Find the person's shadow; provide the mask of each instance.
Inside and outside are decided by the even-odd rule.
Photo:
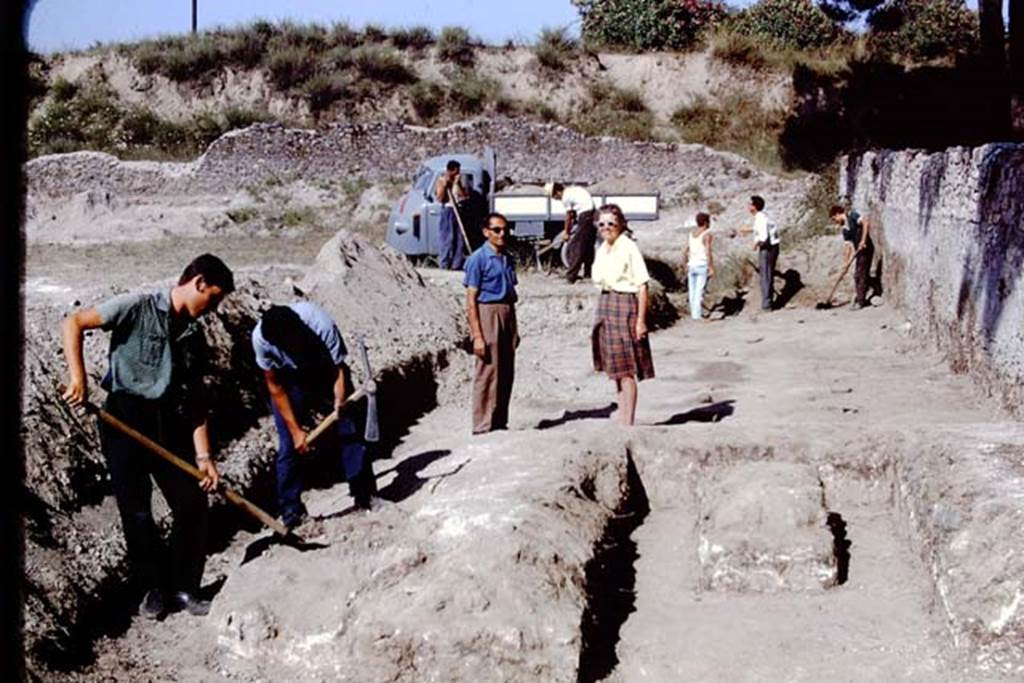
[[[716,423],[730,416],[735,412],[734,406],[735,400],[726,400],[692,409],[688,411],[674,415],[661,422],[655,423],[655,426],[671,426],[680,425],[692,422]]]
[[[738,315],[744,308],[746,304],[745,298],[746,291],[737,290],[734,297],[725,296],[717,303],[710,307],[708,314],[709,317],[716,313],[721,313],[719,320]]]
[[[545,430],[565,424],[572,421],[588,419],[609,418],[617,407],[617,404],[613,402],[605,407],[593,409],[588,409],[572,411],[564,411],[561,417],[554,419],[544,419],[537,423],[535,429],[540,430]]]
[[[783,287],[776,295],[773,304],[773,308],[778,309],[783,309],[804,286],[800,273],[794,269],[791,268],[782,273],[775,272],[775,278],[781,277],[784,282]]]

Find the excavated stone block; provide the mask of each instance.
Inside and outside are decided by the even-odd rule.
[[[835,585],[837,570],[831,535],[826,525],[827,513],[824,506],[822,486],[814,469],[808,466],[782,463],[758,462],[739,465],[724,470],[699,486],[701,513],[699,528],[699,555],[702,588],[710,590],[772,592],[795,590],[818,590]]]

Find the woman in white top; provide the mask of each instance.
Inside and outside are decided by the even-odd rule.
[[[712,236],[710,230],[710,215],[701,211],[696,217],[696,227],[691,232],[683,252],[683,265],[688,275],[688,293],[691,318],[699,321],[702,317],[702,304],[704,291],[708,280],[714,276],[714,270],[712,252]]]
[[[624,425],[633,425],[637,399],[637,382],[655,376],[647,331],[646,318],[649,275],[640,250],[627,234],[628,230],[625,218],[617,205],[610,204],[599,207],[597,226],[604,241],[596,252],[592,272],[593,281],[601,289],[592,334],[592,351],[595,370],[606,372],[616,385],[618,405],[615,415]]]

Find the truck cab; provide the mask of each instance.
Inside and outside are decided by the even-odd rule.
[[[494,175],[495,159],[493,149],[486,148],[482,158],[471,154],[454,154],[432,157],[426,160],[413,175],[410,189],[397,202],[390,213],[387,234],[387,243],[399,251],[416,260],[436,259],[439,249],[439,224],[443,205],[434,197],[434,189],[438,179],[445,171],[447,163],[452,159],[460,163],[463,182],[470,195],[466,209],[460,213],[471,242],[479,235],[478,221],[485,215],[494,189]]]

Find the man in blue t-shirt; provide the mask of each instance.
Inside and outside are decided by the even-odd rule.
[[[332,405],[335,411],[344,403],[350,386],[346,347],[336,324],[322,308],[312,302],[298,302],[286,306],[274,305],[264,313],[252,333],[252,343],[257,365],[263,370],[279,440],[276,468],[279,511],[284,525],[292,530],[306,519],[306,509],[301,499],[303,487],[298,470],[298,455],[308,453],[308,433],[300,424],[310,411]],[[376,490],[370,457],[352,419],[342,414],[334,429],[340,441],[339,466],[347,479],[356,507],[369,509]]]
[[[466,288],[468,316],[476,364],[473,394],[472,431],[476,434],[507,428],[509,406],[514,378],[515,353],[519,342],[515,309],[517,280],[513,260],[506,251],[508,232],[507,220],[501,213],[491,213],[483,221],[483,231],[486,242],[469,257],[465,264],[464,284]]]
[[[870,234],[871,228],[869,221],[853,210],[847,211],[842,205],[833,205],[830,210],[830,216],[836,225],[841,227],[841,234],[845,245],[844,252],[844,264],[854,259],[855,300],[852,308],[859,309],[869,306],[869,298],[867,294],[870,268],[873,259],[874,247]]]

